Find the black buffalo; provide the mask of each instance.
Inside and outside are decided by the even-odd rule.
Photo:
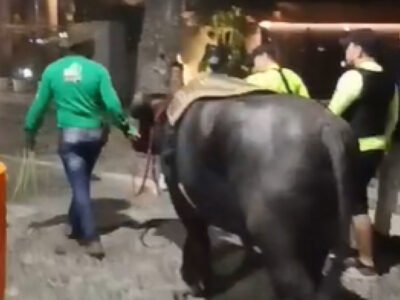
[[[261,252],[262,264],[271,279],[276,300],[300,300],[329,299],[329,293],[324,288],[322,271],[325,259],[331,249],[339,249],[338,254],[340,259],[347,245],[350,220],[350,203],[357,195],[354,182],[358,149],[357,141],[348,125],[328,112],[316,102],[280,95],[248,95],[221,100],[208,99],[196,102],[190,106],[176,127],[175,134],[169,134],[163,149],[163,166],[174,207],[187,230],[187,238],[184,246],[182,273],[184,280],[196,291],[210,292],[212,288],[210,256],[210,242],[207,229],[210,224],[239,235],[248,251],[257,249]]]

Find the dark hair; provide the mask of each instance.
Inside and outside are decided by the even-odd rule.
[[[95,50],[95,44],[94,40],[88,40],[83,42],[72,45],[68,49],[70,53],[72,53],[85,56],[86,57],[91,58],[94,56]]]
[[[363,51],[369,56],[373,57],[378,60],[382,54],[382,45],[381,41],[375,32],[369,28],[362,28],[364,29],[359,29],[348,32],[350,33],[344,38],[340,39],[340,43],[345,47],[352,43],[353,43],[361,47]]]

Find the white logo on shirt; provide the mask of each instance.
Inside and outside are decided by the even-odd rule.
[[[63,70],[63,78],[65,82],[76,83],[81,81],[82,79],[82,66],[76,63],[72,63],[71,66]]]

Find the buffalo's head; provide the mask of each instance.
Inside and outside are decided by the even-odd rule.
[[[139,129],[141,134],[141,138],[134,145],[135,150],[141,152],[147,152],[150,144],[150,131],[153,130],[153,144],[152,151],[154,154],[158,154],[160,150],[160,141],[162,133],[162,128],[166,120],[166,110],[175,92],[183,86],[183,70],[182,65],[176,62],[172,64],[170,72],[169,90],[165,92],[149,93],[142,93],[140,92],[136,93],[131,105],[131,116],[139,120]]]

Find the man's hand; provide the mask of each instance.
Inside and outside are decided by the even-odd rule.
[[[25,149],[30,150],[28,151],[33,151],[36,145],[36,142],[35,135],[31,133],[27,132],[26,131],[25,140]]]
[[[141,136],[139,132],[136,127],[132,126],[131,125],[127,133],[128,140],[129,139],[133,142],[141,138]]]

